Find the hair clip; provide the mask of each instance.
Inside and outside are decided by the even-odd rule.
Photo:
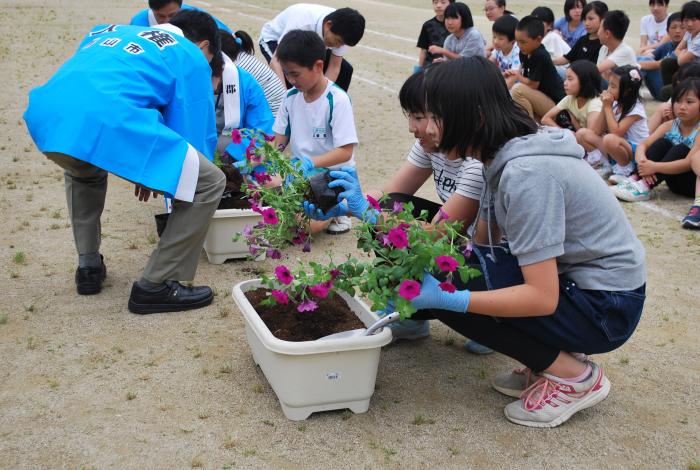
[[[641,77],[638,70],[635,68],[634,68],[630,70],[629,74],[633,81],[640,81],[641,79]]]
[[[242,40],[238,37],[234,35],[235,42],[239,45],[242,45]]]

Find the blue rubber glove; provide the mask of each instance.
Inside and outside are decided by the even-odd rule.
[[[309,157],[303,156],[299,157],[293,157],[290,162],[302,171],[304,177],[307,178],[310,174],[315,168],[313,161]]]
[[[233,166],[237,168],[241,174],[241,175],[245,175],[249,174],[251,169],[250,168],[247,161],[245,160],[241,160],[239,161],[235,161],[233,162]]]
[[[305,213],[310,219],[323,221],[328,220],[335,217],[343,216],[348,214],[348,207],[342,202],[335,206],[330,209],[325,213],[320,209],[313,204],[307,201],[303,201],[303,209]]]
[[[331,171],[330,176],[335,179],[328,184],[328,188],[342,187],[344,191],[338,195],[338,202],[346,200],[349,213],[359,219],[372,223],[376,222],[378,213],[375,209],[371,209],[368,201],[362,191],[356,170],[352,167],[342,167],[340,171]]]
[[[442,290],[439,285],[439,281],[429,273],[425,271],[420,292],[420,294],[412,300],[412,306],[418,310],[429,309],[436,309],[453,311],[459,313],[466,313],[469,305],[471,295],[469,290],[457,291],[450,293]]]

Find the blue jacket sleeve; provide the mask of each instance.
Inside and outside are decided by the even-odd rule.
[[[268,135],[273,135],[272,127],[274,122],[274,118],[261,86],[258,83],[249,73],[238,67],[240,84],[242,91],[240,95],[242,115],[240,129],[253,129],[261,131]],[[245,156],[245,150],[249,144],[249,138],[244,138],[240,144],[230,143],[226,150],[235,160],[242,160]]]

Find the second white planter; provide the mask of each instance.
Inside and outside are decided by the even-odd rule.
[[[247,337],[255,363],[259,366],[278,397],[285,416],[292,420],[304,420],[313,412],[350,408],[355,413],[367,412],[374,390],[381,348],[392,340],[391,329],[386,328],[374,335],[339,339],[296,342],[285,341],[275,337],[266,326],[246,297],[244,292],[261,287],[258,279],[238,283],[233,290],[233,297],[245,320]],[[340,293],[350,308],[365,325],[370,327],[379,317],[359,298]]]
[[[244,239],[237,241],[233,241],[234,235],[243,231],[246,225],[253,226],[262,220],[262,216],[249,209],[221,209],[216,211],[211,221],[204,243],[204,249],[207,255],[209,262],[213,264],[221,264],[229,259],[246,258],[249,254],[249,249]]]

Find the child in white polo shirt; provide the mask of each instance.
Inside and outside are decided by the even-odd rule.
[[[323,72],[325,52],[325,45],[318,35],[313,31],[292,30],[285,35],[277,48],[276,55],[287,79],[294,87],[289,91],[278,112],[273,128],[275,135],[275,142],[281,149],[290,145],[292,158],[298,161],[306,176],[310,176],[319,168],[341,169],[340,167],[355,166],[354,149],[358,142],[351,102],[347,94],[334,83],[325,77]],[[312,232],[326,228],[328,233],[335,234],[345,233],[351,229],[351,220],[347,215],[330,219],[330,223],[313,223]]]

